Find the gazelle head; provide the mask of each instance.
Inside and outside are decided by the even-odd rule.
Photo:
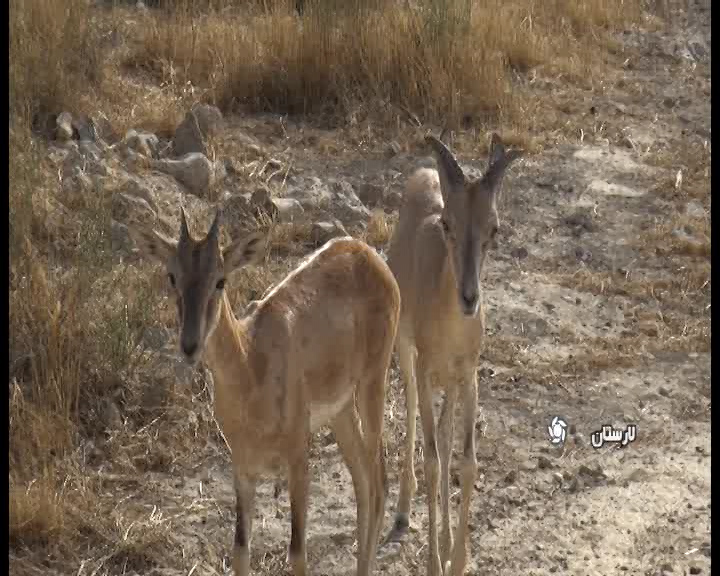
[[[432,136],[425,137],[435,154],[444,206],[441,218],[444,236],[454,275],[460,308],[465,315],[474,316],[478,313],[480,294],[480,276],[487,252],[494,244],[499,222],[497,210],[497,203],[501,188],[502,179],[510,163],[524,153],[519,150],[507,151],[497,134],[492,134],[488,167],[482,178],[472,180],[466,177],[452,153],[440,140]]]
[[[263,256],[266,239],[264,234],[257,232],[233,242],[223,250],[219,242],[220,212],[218,211],[207,235],[201,240],[194,239],[189,230],[185,212],[182,208],[179,241],[171,240],[155,230],[130,229],[133,238],[141,253],[166,266],[168,282],[176,300],[179,329],[180,350],[189,364],[195,364],[201,356],[208,337],[216,327],[220,313],[220,303],[223,296],[227,276],[236,269],[258,260]]]

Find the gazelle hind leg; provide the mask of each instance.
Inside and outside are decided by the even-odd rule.
[[[365,456],[365,447],[361,432],[359,418],[355,408],[351,405],[338,415],[332,425],[332,429],[345,463],[349,470],[352,479],[356,502],[357,573],[361,575],[366,573],[367,540],[370,505],[369,496],[369,486]]]
[[[387,381],[387,368],[391,361],[393,338],[388,344],[376,366],[382,368],[369,377],[366,387],[362,388],[358,396],[358,406],[362,423],[365,448],[369,503],[366,549],[367,557],[367,573],[372,574],[376,561],[377,550],[383,526],[387,488],[387,481],[383,440],[384,424],[385,392]],[[361,576],[366,573],[359,571],[357,575]]]
[[[418,401],[417,385],[415,372],[416,354],[414,347],[410,345],[408,341],[398,336],[396,343],[396,347],[401,375],[404,384],[406,408],[406,430],[403,462],[400,483],[398,500],[393,527],[387,537],[386,542],[401,542],[408,533],[410,515],[411,501],[417,489],[417,482],[414,469],[414,456],[416,436],[416,421]]]
[[[463,460],[461,472],[461,504],[456,533],[450,575],[455,576],[463,576],[467,559],[467,529],[469,521],[469,513],[474,484],[477,472],[475,426],[478,396],[476,375],[474,366],[470,370],[466,380],[463,384],[463,414],[464,437]]]

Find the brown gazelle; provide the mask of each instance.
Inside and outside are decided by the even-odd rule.
[[[407,427],[404,461],[395,521],[387,542],[403,540],[409,527],[410,503],[417,486],[413,461],[418,399],[424,440],[424,465],[429,517],[429,576],[438,576],[442,573],[461,576],[466,566],[466,533],[471,495],[476,474],[475,427],[477,396],[476,367],[485,328],[480,278],[487,252],[494,242],[498,227],[497,205],[503,176],[511,162],[523,153],[519,151],[507,152],[499,137],[492,134],[488,171],[479,179],[468,179],[452,154],[441,141],[431,136],[425,138],[435,154],[438,170],[420,169],[408,181],[398,223],[388,254],[388,263],[399,284],[402,301],[396,348],[406,393]],[[453,545],[449,513],[449,467],[452,450],[455,405],[459,397],[463,412],[464,442],[461,476],[461,506]],[[437,436],[432,407],[433,390],[445,390],[445,398],[438,424]],[[438,488],[442,510],[442,534],[437,539],[437,510]]]
[[[193,239],[182,211],[179,241],[175,242],[150,229],[131,231],[140,251],[166,266],[168,279],[176,298],[180,329],[179,340],[182,354],[192,365],[202,357],[215,378],[215,413],[230,447],[236,487],[237,511],[233,565],[236,576],[246,576],[250,569],[250,540],[256,482],[264,473],[276,473],[287,466],[292,530],[287,558],[295,576],[306,575],[306,521],[309,477],[308,460],[311,434],[322,425],[330,426],[351,474],[357,505],[357,574],[363,576],[371,574],[382,527],[386,494],[386,476],[383,447],[383,419],[386,379],[399,317],[400,303],[399,288],[387,265],[371,247],[350,237],[331,240],[302,263],[240,319],[233,314],[224,285],[231,271],[261,258],[266,244],[265,236],[256,232],[221,249],[219,241],[219,212],[204,240]]]

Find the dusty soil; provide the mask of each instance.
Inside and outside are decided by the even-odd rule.
[[[693,168],[688,162],[710,157],[710,2],[702,1],[675,15],[671,31],[629,32],[618,38],[628,58],[601,89],[579,94],[567,119],[577,126],[577,141],[563,143],[520,161],[506,179],[502,200],[499,248],[487,264],[484,286],[488,326],[487,345],[479,369],[481,418],[478,424],[479,473],[472,505],[469,573],[508,575],[710,574],[710,256],[679,253],[673,248],[680,241],[693,245],[697,228],[710,220],[709,191],[683,194]],[[147,473],[141,490],[131,490],[135,504],[170,522],[184,569],[153,569],[156,574],[228,574],[234,521],[234,497],[227,452],[221,444],[199,450],[195,469],[173,474]],[[275,118],[229,118],[228,133],[248,133],[284,163],[291,163],[298,187],[304,175],[373,184],[399,191],[412,170],[431,161],[399,137],[394,153],[360,144],[352,148],[305,147],[305,142],[333,142],[334,133],[287,121],[280,137]],[[355,509],[351,483],[331,436],[321,431],[313,448],[308,560],[313,574],[335,576],[353,573]],[[288,574],[285,557],[289,536],[289,504],[284,489],[276,499],[271,480],[260,487],[253,536],[252,564],[257,574]],[[425,574],[427,522],[419,425],[416,467],[419,489],[413,503],[410,537],[403,547],[383,554],[378,573],[398,575]],[[386,522],[389,528],[397,497],[399,465],[405,427],[405,406],[397,370],[393,365],[386,412],[390,486]],[[590,436],[603,425],[637,425],[637,440],[625,447],[591,447]],[[546,430],[553,416],[562,416],[570,426],[564,446],[552,446]],[[474,171],[484,170],[484,158],[460,154],[461,163]],[[564,89],[552,80],[535,77],[550,92]],[[675,188],[678,169],[686,180]]]

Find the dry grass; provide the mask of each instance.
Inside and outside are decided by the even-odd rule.
[[[394,227],[396,216],[387,214],[384,210],[376,209],[372,213],[369,221],[362,237],[365,242],[377,249],[384,249],[390,240]]]
[[[587,66],[598,65],[594,47],[605,38],[602,30],[624,24],[639,16],[639,3],[616,0],[577,2],[561,0],[553,2],[494,1],[479,3],[457,0],[450,2],[424,1],[411,4],[387,1],[349,3],[343,10],[326,0],[307,2],[304,16],[300,21],[286,2],[267,2],[268,10],[248,13],[231,7],[197,16],[179,9],[156,19],[143,32],[143,38],[128,63],[178,85],[188,82],[209,92],[209,97],[223,108],[295,113],[326,112],[350,114],[360,102],[373,102],[382,111],[453,125],[474,125],[496,120],[516,121],[518,86],[513,84],[514,71],[524,72],[539,65],[581,78]]]

